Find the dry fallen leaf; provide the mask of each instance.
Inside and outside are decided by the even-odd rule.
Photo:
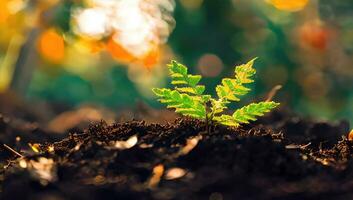
[[[37,159],[39,160],[30,160],[20,159],[19,161],[19,165],[21,168],[28,169],[34,178],[40,179],[39,180],[42,185],[46,185],[50,182],[56,181],[57,178],[56,173],[56,168],[54,162],[54,160],[50,158],[41,157]]]
[[[20,159],[19,161],[19,165],[20,167],[25,169],[26,167],[27,169],[28,164],[27,166],[27,161],[24,159]]]
[[[353,141],[353,128],[348,135],[348,139],[349,141]]]
[[[34,143],[35,144],[28,143],[28,144],[35,153],[39,153],[40,151],[40,144]]]
[[[113,148],[122,150],[125,149],[129,149],[136,145],[138,141],[138,139],[136,135],[133,136],[128,139],[129,140],[123,141],[116,141],[113,147]]]
[[[77,152],[80,148],[82,144],[83,143],[80,143],[78,144],[74,147],[75,152],[76,150]]]
[[[193,138],[187,139],[186,145],[181,149],[180,148],[179,155],[184,155],[188,154],[191,150],[195,148],[199,141],[202,137],[200,136],[198,136]]]
[[[171,180],[176,179],[183,177],[186,173],[186,171],[184,169],[180,168],[172,168],[166,171],[165,179],[167,180]]]
[[[139,147],[144,149],[145,148],[149,148],[153,147],[153,144],[143,144],[139,145]]]
[[[164,172],[164,166],[161,164],[158,165],[153,168],[153,173],[151,178],[149,179],[148,184],[148,188],[155,188],[158,184],[159,183],[162,176]]]
[[[49,153],[54,152],[55,148],[54,150],[54,146],[50,145],[52,146],[49,146],[47,150],[49,151],[47,152],[51,152]]]

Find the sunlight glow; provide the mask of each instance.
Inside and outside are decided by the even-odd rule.
[[[267,2],[271,4],[275,7],[280,10],[286,11],[293,12],[301,10],[308,4],[309,0],[266,0]]]
[[[81,35],[88,37],[101,39],[105,36],[110,36],[119,48],[122,48],[120,52],[124,52],[128,57],[132,57],[137,59],[142,60],[151,55],[158,47],[166,41],[174,25],[174,20],[169,13],[173,11],[175,5],[173,0],[100,0],[92,0],[90,4],[92,7],[78,10],[74,16],[75,21],[77,25],[77,32]],[[114,56],[115,58],[119,57],[115,52]],[[112,43],[110,41],[110,48]]]
[[[108,19],[106,14],[104,10],[100,8],[88,8],[90,9],[79,10],[77,11],[75,16],[77,21],[77,30],[76,30],[80,35],[84,35],[85,36],[99,39],[103,37],[106,33],[107,32],[107,28],[106,24]]]

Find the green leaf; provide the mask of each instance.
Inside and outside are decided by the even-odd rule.
[[[233,116],[227,115],[222,115],[220,116],[214,117],[214,120],[221,124],[228,126],[231,126],[238,127],[240,124],[231,117]]]
[[[185,115],[193,117],[202,119],[206,118],[206,103],[211,97],[208,95],[202,95],[205,90],[205,86],[201,85],[198,85],[202,77],[199,75],[194,75],[188,74],[188,70],[187,67],[173,60],[168,66],[170,75],[172,79],[171,83],[176,86],[174,90],[166,89],[153,89],[153,91],[159,98],[159,102],[167,104],[167,108],[172,108],[176,109],[176,112]]]
[[[211,96],[212,95],[203,95],[201,96],[202,102],[206,102],[204,103],[208,102],[213,99]]]
[[[222,84],[217,86],[216,89],[217,94],[220,99],[223,99],[231,101],[240,101],[240,97],[247,94],[247,93],[251,90],[243,85],[253,82],[252,77],[256,72],[256,71],[253,67],[254,62],[256,58],[243,65],[237,66],[235,68],[235,79],[227,78],[222,79]]]
[[[159,97],[161,98],[157,99],[162,103],[167,104],[167,108],[172,108],[176,109],[176,112],[184,115],[189,116],[196,118],[205,119],[206,115],[206,109],[201,98],[198,96],[191,96],[187,94],[181,93],[180,92],[176,90],[172,90],[163,88],[159,89],[155,88],[151,90]]]
[[[164,95],[164,90],[159,88],[153,88],[152,90],[155,95],[160,97]]]
[[[172,61],[168,66],[170,75],[172,79],[171,84],[178,86],[182,86],[178,88],[184,88],[182,89],[178,89],[179,91],[193,94],[197,94],[201,95],[203,93],[202,88],[198,87],[198,83],[199,83],[202,77],[199,75],[194,75],[188,74],[188,71],[186,66],[175,61]]]
[[[188,80],[187,80],[189,85],[193,87],[197,85],[201,79],[201,76],[199,75],[188,75]]]
[[[178,90],[180,92],[185,93],[196,94],[193,88],[187,87],[183,87],[181,88],[176,88],[176,90]]]
[[[276,103],[272,101],[270,102],[264,102],[256,103],[252,103],[249,105],[235,111],[232,116],[235,120],[237,120],[242,123],[249,123],[249,121],[254,121],[256,120],[256,116],[263,116],[263,115],[279,105],[279,103]]]
[[[187,75],[188,70],[187,67],[181,64],[176,61],[173,60],[168,66],[169,68],[170,74],[176,74]]]
[[[170,75],[172,79],[172,84],[175,85],[183,85],[181,84],[188,85],[189,83],[188,72],[187,67],[175,61],[172,61],[168,66]]]
[[[172,82],[170,82],[174,85],[186,85],[188,84],[187,80],[183,77],[178,76],[180,75],[175,75],[175,74],[171,76],[172,78]]]
[[[195,95],[202,95],[205,90],[205,86],[201,85],[198,85],[193,88],[189,87],[180,87],[174,88],[179,91],[179,92],[192,94]]]
[[[206,115],[209,119],[224,125],[237,127],[242,123],[248,123],[255,120],[259,116],[263,115],[280,104],[273,102],[267,102],[253,103],[237,110],[231,115],[220,114],[227,108],[227,105],[232,101],[240,101],[240,97],[247,94],[250,90],[246,85],[255,81],[252,79],[256,72],[253,66],[255,58],[247,63],[236,67],[234,78],[223,78],[221,84],[216,87],[216,91],[219,99],[214,99],[209,95],[204,95],[205,86],[201,85],[198,85],[202,77],[199,75],[188,74],[188,70],[187,67],[173,60],[168,66],[172,80],[171,83],[175,85],[175,89],[157,88],[152,89],[152,90],[160,102],[166,104],[168,108],[173,108],[176,112],[186,116],[202,119],[206,119]],[[210,101],[211,106],[208,110],[207,106]]]
[[[199,85],[195,87],[196,94],[200,95],[204,93],[205,89],[205,86],[203,85]]]
[[[236,67],[235,70],[235,76],[238,81],[239,82],[243,84],[247,83],[251,83],[255,81],[251,78],[251,77],[256,74],[256,70],[253,67],[254,61],[258,58],[255,58],[253,59],[247,63]]]
[[[221,115],[220,117],[216,117],[213,119],[217,121],[220,123],[225,125],[238,126],[242,123],[248,123],[251,121],[255,121],[257,116],[263,116],[263,115],[279,105],[279,103],[276,103],[271,101],[271,102],[252,103],[247,106],[245,106],[235,111],[232,116],[226,115]]]
[[[227,102],[220,100],[222,99],[217,100],[211,99],[211,106],[212,104],[211,109],[212,115],[213,115],[223,112],[225,108],[226,109],[227,108],[226,105]]]

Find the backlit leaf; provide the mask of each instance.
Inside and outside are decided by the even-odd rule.
[[[235,79],[227,78],[222,79],[222,85],[218,85],[216,88],[217,96],[221,99],[232,101],[240,101],[240,97],[247,94],[250,90],[250,89],[244,86],[245,84],[252,83],[253,81],[252,76],[255,75],[256,71],[253,67],[254,62],[256,58],[243,65],[237,66],[235,68]]]
[[[250,105],[246,106],[243,107],[235,111],[232,116],[228,115],[222,115],[219,117],[215,117],[215,120],[222,124],[232,126],[238,126],[242,123],[248,123],[251,121],[255,121],[258,116],[263,116],[263,115],[279,105],[279,103],[271,102],[261,102],[259,103],[251,103]]]

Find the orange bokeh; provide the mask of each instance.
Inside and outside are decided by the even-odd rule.
[[[330,34],[330,30],[326,27],[322,25],[315,23],[307,23],[305,24],[299,28],[299,35],[302,43],[306,44],[305,45],[318,50],[325,50],[327,47],[329,40]]]
[[[143,58],[142,62],[143,60],[143,65],[147,68],[151,68],[157,64],[159,62],[160,58],[160,49],[157,47],[153,49]]]
[[[292,11],[297,11],[301,10],[308,4],[309,0],[268,0],[268,2],[278,9],[280,10],[294,12]]]
[[[53,29],[49,29],[41,34],[38,41],[38,49],[41,55],[47,60],[54,63],[58,63],[62,62],[65,56],[65,43],[63,38],[57,31]]]
[[[5,24],[6,23],[9,16],[9,14],[7,10],[5,8],[4,10],[0,12],[0,25],[3,24]],[[0,5],[1,7],[1,2]]]
[[[151,68],[157,64],[159,62],[160,58],[160,48],[157,46],[151,47],[150,51],[144,56],[138,57],[135,56],[130,53],[126,50],[112,38],[107,42],[106,47],[107,51],[112,55],[112,57],[116,59],[117,61],[129,64],[133,63],[133,62],[142,64],[143,66],[147,68]]]
[[[131,62],[136,58],[128,52],[119,44],[112,39],[114,38],[110,38],[108,42],[107,43],[106,47],[108,52],[112,55],[112,57],[121,62],[125,62],[127,63]]]
[[[8,1],[6,0],[0,0],[1,11],[0,12],[0,25],[3,24],[5,24],[6,23],[9,16],[10,15],[7,6],[8,8]]]

